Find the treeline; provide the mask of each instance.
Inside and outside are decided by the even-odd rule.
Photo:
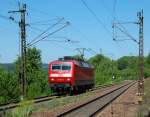
[[[134,56],[126,56],[122,57],[117,60],[112,60],[109,58],[103,55],[98,54],[94,56],[87,60],[90,63],[94,66],[95,74],[95,84],[98,85],[111,82],[113,81],[117,81],[131,79],[138,79],[138,57]],[[28,48],[27,51],[27,79],[27,93],[26,97],[27,99],[31,99],[39,96],[46,95],[50,93],[50,91],[48,88],[48,70],[43,69],[42,64],[41,55],[41,51],[35,48]],[[18,59],[14,62],[15,70],[8,70],[10,71],[4,70],[1,65],[0,68],[0,104],[11,102],[15,100],[20,100],[21,90],[19,75],[19,68],[20,59],[18,56]],[[145,77],[149,77],[150,75],[150,53],[148,56],[144,58],[145,68],[144,73]],[[79,56],[74,56],[77,57],[81,57]]]
[[[41,56],[41,51],[35,48],[28,48],[27,51],[27,59],[26,72],[27,88],[27,92],[26,97],[27,99],[31,99],[39,96],[46,95],[49,93],[47,80],[48,80],[47,76],[47,71],[43,69],[42,65]],[[19,101],[21,97],[21,87],[20,82],[21,84],[21,79],[19,79],[19,75],[20,65],[19,67],[20,62],[20,58],[18,56],[18,59],[14,62],[15,70],[10,70],[8,71],[4,70],[0,65],[0,104],[7,103],[15,101]]]
[[[15,71],[15,64],[13,63],[0,63],[0,68],[2,68],[7,71],[11,71],[11,72]],[[46,71],[48,67],[48,64],[44,63],[42,63],[42,69]]]
[[[88,61],[90,63],[94,66],[95,70],[95,83],[98,84],[102,84],[108,82],[108,83],[110,82],[124,80],[131,80],[138,79],[139,67],[138,57],[136,56],[124,56],[120,58],[117,60],[112,60],[109,58],[103,55],[97,55],[95,56],[90,58]],[[150,77],[150,52],[148,56],[144,58],[144,76],[145,78]]]

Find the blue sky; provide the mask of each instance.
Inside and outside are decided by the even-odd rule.
[[[82,47],[86,48],[90,48],[99,54],[101,48],[103,54],[112,58],[116,59],[122,56],[131,55],[138,55],[138,45],[131,41],[114,42],[112,39],[112,21],[114,16],[113,13],[113,9],[115,0],[84,0],[87,4],[94,12],[98,18],[105,26],[109,31],[109,32],[105,30],[103,26],[97,21],[80,0],[23,0],[27,5],[27,14],[26,18],[28,24],[31,24],[32,28],[28,26],[27,29],[27,42],[29,42],[48,27],[58,21],[53,19],[64,17],[64,21],[69,21],[70,25],[58,32],[48,38],[53,40],[64,41],[64,38],[52,38],[55,37],[65,37],[70,39],[75,42],[80,42],[78,43],[70,43],[50,41],[42,41],[38,43],[34,46],[40,49],[42,53],[42,62],[47,63],[60,57],[67,55],[74,55],[79,53],[74,49]],[[149,9],[150,1],[148,0],[117,0],[116,4],[115,17],[120,21],[137,21],[137,12],[143,9],[144,11],[144,52],[146,56],[149,53],[150,49],[149,43],[150,43],[149,37],[150,17]],[[18,24],[3,18],[0,18],[0,39],[1,37],[0,46],[0,63],[5,63],[14,62],[19,54],[19,29]],[[8,11],[13,10],[18,10],[18,0],[2,0],[0,6],[0,15],[7,16],[7,17],[12,16],[17,20],[19,20],[19,14],[8,14]],[[138,26],[134,24],[127,24],[124,25],[130,34],[134,36],[138,41]],[[95,54],[91,52],[85,52],[85,57],[89,58]],[[63,25],[63,24],[57,26],[53,29],[49,31],[49,33],[55,30]],[[47,21],[49,21],[47,25],[40,25],[39,22],[43,24]]]

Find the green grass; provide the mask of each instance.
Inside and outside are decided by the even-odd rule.
[[[6,113],[4,117],[26,117],[32,114],[33,108],[33,101],[22,101],[21,103],[20,101],[20,106],[14,109],[7,113]]]
[[[49,101],[46,105],[42,104],[38,106],[39,107],[35,110],[36,112],[43,111],[49,111],[59,107],[61,107],[65,105],[73,103],[78,102],[85,99],[91,95],[91,92],[88,92],[83,94],[75,96],[70,96],[59,98]]]
[[[64,106],[65,105],[66,105],[78,102],[82,100],[88,99],[86,98],[94,94],[92,93],[94,92],[87,92],[76,96],[68,96],[60,98],[58,98],[51,100],[47,102],[45,102],[42,104],[38,104],[38,106],[33,106],[33,101],[24,101],[20,103],[21,106],[13,110],[5,115],[5,117],[25,117],[30,115],[34,112],[52,111],[53,109]],[[117,82],[119,81],[115,81],[111,82],[107,82],[104,84],[102,85],[117,84],[121,83],[121,81]]]
[[[38,106],[38,107],[33,110],[36,112],[47,111],[51,111],[56,108],[61,107],[65,105],[72,104],[73,103],[80,102],[82,100],[88,99],[86,98],[92,96],[94,92],[87,92],[76,96],[69,96],[56,99],[49,101],[48,103],[46,102],[48,104],[42,104]],[[120,82],[113,82],[113,84],[118,84],[122,82]],[[107,85],[112,84],[112,82],[107,82]],[[105,83],[104,85],[106,85]]]

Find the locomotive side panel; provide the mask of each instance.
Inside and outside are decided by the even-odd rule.
[[[93,85],[94,83],[94,78],[93,69],[88,67],[83,67],[76,65],[75,64],[75,68],[74,81],[76,86],[87,85]]]

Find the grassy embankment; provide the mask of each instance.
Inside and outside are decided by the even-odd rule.
[[[56,99],[50,101],[45,103],[46,104],[42,104],[37,107],[34,107],[33,105],[33,101],[25,101],[21,102],[21,106],[13,110],[5,115],[5,117],[25,117],[30,115],[34,112],[49,111],[59,107],[63,107],[62,106],[77,102],[78,102],[85,99],[90,96],[94,94],[91,92],[87,92],[76,96],[69,96]],[[109,82],[108,82],[103,85],[116,84],[121,83],[121,81],[115,80],[117,81]],[[102,84],[101,86],[103,86]]]

